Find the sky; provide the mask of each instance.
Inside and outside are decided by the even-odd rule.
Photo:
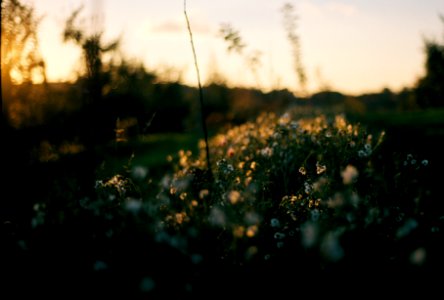
[[[424,38],[444,42],[444,25],[438,15],[444,15],[444,0],[342,0],[187,0],[187,12],[191,23],[202,81],[206,84],[216,73],[231,86],[257,87],[266,90],[287,88],[295,92],[300,90],[293,62],[292,49],[284,30],[282,8],[285,3],[292,3],[297,15],[297,33],[300,39],[302,65],[307,75],[307,87],[309,92],[315,92],[327,88],[350,94],[377,92],[387,87],[394,91],[413,86],[418,78],[424,74]],[[23,0],[35,7],[37,15],[43,16],[40,26],[39,37],[40,50],[47,66],[48,81],[60,81],[73,80],[81,70],[81,50],[72,44],[61,42],[65,21],[73,10],[84,4],[83,16],[87,26],[91,28],[91,16],[95,15],[104,31],[105,42],[121,37],[121,51],[128,58],[142,62],[148,70],[154,70],[167,79],[180,79],[183,83],[195,86],[197,82],[190,42],[183,11],[183,0]],[[242,55],[227,51],[227,44],[219,34],[221,24],[229,24],[239,32],[245,45]],[[260,63],[255,74],[249,66],[245,57],[253,53],[260,53]]]

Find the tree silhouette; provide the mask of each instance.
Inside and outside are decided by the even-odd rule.
[[[108,52],[111,52],[117,49],[119,45],[119,39],[118,39],[106,44],[102,41],[103,32],[97,31],[90,34],[86,34],[88,28],[84,28],[76,23],[77,23],[79,15],[83,8],[84,7],[80,7],[71,14],[66,23],[63,37],[65,42],[71,41],[82,48],[83,57],[86,74],[87,90],[89,94],[89,99],[100,100],[102,96],[102,90],[107,80],[106,76],[103,69],[103,55]]]
[[[85,76],[81,82],[84,88],[86,105],[83,109],[84,115],[81,122],[78,126],[86,144],[93,145],[100,141],[106,141],[114,136],[113,127],[116,121],[114,117],[114,112],[110,112],[103,100],[103,91],[106,84],[110,82],[111,73],[105,70],[103,57],[106,53],[115,51],[119,45],[119,39],[107,43],[103,42],[103,32],[99,29],[93,28],[92,33],[88,33],[88,29],[85,25],[80,23],[79,16],[84,7],[80,7],[72,13],[66,22],[63,37],[65,42],[73,42],[82,49],[83,61],[85,69]]]
[[[1,94],[2,98],[1,105],[1,114],[3,119],[3,110],[4,100],[10,99],[11,95],[11,84],[16,83],[31,82],[34,75],[38,75],[46,82],[45,67],[44,62],[40,55],[38,49],[37,30],[40,20],[35,13],[33,7],[23,4],[17,0],[5,0],[1,2]]]
[[[421,108],[434,107],[440,107],[444,106],[444,39],[442,43],[431,40],[425,40],[425,46],[426,60],[425,65],[426,75],[419,80],[416,90],[416,96],[418,104]],[[441,16],[441,19],[444,25],[444,16]]]

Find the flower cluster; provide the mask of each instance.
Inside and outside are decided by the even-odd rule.
[[[359,193],[360,174],[369,174],[373,172],[371,165],[372,154],[382,141],[374,142],[371,135],[358,125],[349,124],[342,115],[330,119],[324,116],[308,119],[292,120],[291,114],[287,113],[280,117],[270,113],[264,113],[254,121],[232,128],[225,133],[218,134],[210,140],[209,147],[211,151],[213,178],[206,178],[205,144],[200,142],[200,155],[194,160],[190,151],[181,151],[176,158],[179,166],[164,188],[164,192],[158,195],[159,199],[168,197],[169,208],[164,207],[165,219],[173,226],[184,226],[188,223],[200,226],[204,225],[223,232],[226,239],[237,245],[234,249],[251,253],[251,247],[256,247],[254,253],[270,257],[270,252],[284,248],[289,240],[311,240],[305,244],[328,247],[324,245],[339,245],[338,241],[344,230],[330,227],[326,223],[338,222],[347,227],[347,213],[350,220],[368,203],[362,200],[366,195]],[[316,238],[304,236],[308,229],[316,233]],[[265,245],[269,243],[276,246],[272,249]],[[335,255],[333,261],[341,255]],[[341,217],[336,217],[339,211]]]

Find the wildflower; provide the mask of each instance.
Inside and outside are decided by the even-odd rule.
[[[218,208],[219,207],[214,207],[213,209],[212,207],[209,217],[209,222],[214,225],[219,226],[224,226],[226,223],[226,216],[222,209]]]
[[[328,179],[325,177],[321,177],[320,179],[315,182],[314,182],[312,186],[314,191],[321,191],[322,188],[328,183]]]
[[[425,159],[421,161],[421,163],[423,166],[427,166],[429,164],[428,160]]]
[[[274,234],[274,238],[278,240],[284,239],[285,238],[285,234],[283,233],[277,232]]]
[[[273,153],[273,149],[267,146],[267,147],[262,149],[261,151],[261,155],[267,157],[271,157]]]
[[[320,211],[317,209],[315,209],[311,211],[311,217],[312,221],[316,222],[317,221],[319,220],[320,215]]]
[[[234,205],[235,204],[240,201],[241,197],[241,195],[238,191],[234,190],[232,191],[230,191],[228,195],[228,199],[230,202],[230,203]]]
[[[404,224],[404,225],[397,230],[396,236],[397,238],[401,238],[406,236],[410,234],[412,230],[416,228],[418,226],[418,222],[414,219],[408,219]]]
[[[184,212],[180,212],[182,213],[176,213],[175,216],[176,221],[178,224],[182,224],[184,222],[186,218],[186,213]]]
[[[204,190],[200,190],[199,194],[199,198],[202,199],[203,199],[209,195],[209,190],[207,189],[202,189]]]
[[[272,218],[270,222],[271,223],[271,227],[278,228],[276,227],[280,227],[280,221],[276,218]]]
[[[129,211],[133,213],[136,213],[141,209],[142,205],[142,201],[139,199],[131,198],[126,199],[125,208]]]
[[[425,248],[421,247],[411,253],[410,258],[410,262],[415,265],[419,266],[424,264],[426,257],[426,253],[427,255]]]
[[[251,225],[253,226],[249,226],[246,233],[247,237],[253,237],[257,234],[258,230],[258,226],[256,225]]]
[[[344,251],[339,242],[339,240],[336,233],[330,232],[323,238],[323,240],[321,244],[321,252],[326,259],[333,262],[339,261],[344,255]]]
[[[95,185],[95,189],[99,189],[98,188],[103,186],[103,181],[101,180],[96,180]]]
[[[343,179],[343,183],[346,185],[350,184],[355,182],[359,174],[358,170],[353,166],[351,165],[347,165],[347,166],[341,173],[341,175]]]
[[[303,174],[301,175],[306,175],[307,172],[306,171],[305,167],[301,166],[299,169],[299,173]]]
[[[309,201],[308,207],[311,208],[314,204],[314,202],[311,198]]]
[[[228,147],[227,154],[228,157],[233,157],[235,153],[234,149],[231,147],[229,149]]]
[[[296,121],[292,121],[290,124],[290,128],[294,130],[298,128],[299,127],[299,123]]]
[[[327,167],[325,165],[321,165],[318,161],[316,164],[316,170],[317,174],[321,174],[327,170]]]
[[[311,222],[306,222],[301,226],[302,240],[302,245],[307,248],[310,248],[314,246],[317,241],[318,237],[318,233],[319,229],[317,225]]]
[[[256,212],[247,212],[245,215],[245,222],[250,225],[258,224],[259,223],[261,218],[260,217]]]
[[[284,114],[283,114],[279,120],[280,121],[278,121],[280,125],[285,125],[289,123],[291,119],[289,114],[288,112]]]
[[[134,166],[136,167],[132,168],[131,173],[133,177],[134,178],[138,180],[144,180],[148,173],[148,169],[146,167],[140,166]]]
[[[233,236],[238,238],[242,238],[244,235],[245,231],[245,227],[243,226],[236,226],[233,230]]]

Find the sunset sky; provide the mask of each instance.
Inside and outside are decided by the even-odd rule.
[[[405,86],[411,86],[423,72],[424,55],[423,50],[424,38],[444,40],[444,27],[438,16],[444,14],[444,0],[303,0],[299,1],[267,0],[187,0],[187,9],[193,31],[203,82],[216,72],[221,73],[230,85],[254,86],[267,90],[274,88],[288,88],[294,91],[298,89],[289,42],[286,38],[281,9],[285,3],[293,4],[298,15],[298,33],[300,38],[303,64],[307,73],[309,90],[314,91],[327,87],[347,93],[375,92],[387,87],[396,91]],[[98,14],[105,31],[106,40],[121,37],[123,53],[128,57],[141,60],[148,69],[159,71],[172,79],[181,78],[185,84],[196,85],[192,54],[184,17],[182,0],[61,0],[25,0],[36,8],[37,14],[44,17],[40,26],[39,38],[41,52],[47,64],[47,74],[50,81],[56,81],[73,79],[79,70],[80,50],[72,45],[62,43],[62,34],[65,21],[72,11],[83,3],[85,8],[83,12],[86,24],[90,24],[92,14]],[[260,51],[261,65],[256,78],[240,55],[226,52],[226,44],[218,34],[222,23],[228,23],[239,31],[246,45],[245,54]]]

